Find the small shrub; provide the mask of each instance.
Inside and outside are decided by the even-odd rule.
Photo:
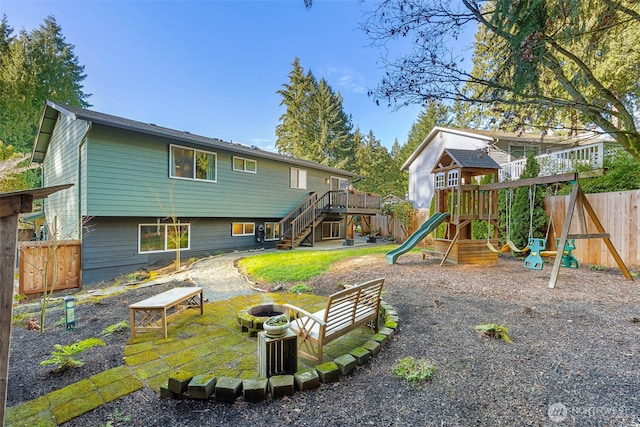
[[[601,265],[591,264],[588,268],[593,271],[606,271],[607,269],[607,267]]]
[[[14,313],[12,317],[12,325],[16,326],[17,325],[26,325],[29,320],[33,317],[33,313],[25,312],[23,313]]]
[[[60,371],[83,366],[85,363],[72,357],[81,353],[95,346],[105,346],[105,342],[103,340],[96,338],[89,338],[67,346],[63,346],[58,344],[54,345],[54,349],[51,354],[51,358],[45,360],[40,362],[40,365],[55,365],[55,370]]]
[[[15,304],[19,304],[27,300],[27,296],[23,294],[15,294],[13,298]]]
[[[137,271],[135,272],[129,273],[126,277],[128,282],[129,281],[141,281],[145,280],[149,278],[149,273],[144,271]]]
[[[295,285],[290,288],[290,292],[297,293],[302,293],[311,292],[313,288],[303,283],[302,283]]]
[[[66,319],[64,315],[63,315],[54,323],[54,327],[63,326],[67,325],[66,324]]]
[[[93,296],[87,300],[88,302],[98,306],[101,305],[105,304],[105,300],[106,296]]]
[[[436,371],[435,366],[422,359],[416,359],[412,357],[406,357],[397,361],[396,365],[392,368],[392,373],[402,379],[409,381],[413,387],[421,383],[430,380]]]
[[[278,316],[270,317],[265,323],[271,326],[282,326],[286,325],[289,321],[289,319],[284,315],[280,315]]]
[[[493,323],[494,324],[488,324],[478,325],[473,328],[478,331],[479,331],[482,336],[494,338],[498,339],[502,339],[510,344],[512,341],[508,334],[508,328],[504,326]]]
[[[105,328],[102,332],[103,335],[111,335],[115,333],[118,333],[129,330],[129,325],[126,321],[122,321],[111,325]]]

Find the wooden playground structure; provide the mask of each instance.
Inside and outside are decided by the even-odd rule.
[[[570,255],[577,239],[602,239],[620,269],[627,280],[632,280],[632,276],[612,243],[609,235],[602,225],[579,185],[577,172],[505,182],[498,182],[498,166],[492,159],[473,150],[445,149],[433,171],[435,175],[435,213],[449,213],[448,221],[443,226],[445,230],[443,237],[434,237],[434,254],[442,256],[441,265],[446,261],[456,264],[497,264],[499,252],[512,251],[522,252],[528,251],[525,268],[541,269],[543,264],[542,256],[553,256],[554,260],[549,286],[554,289],[561,266],[577,268],[578,262]],[[521,187],[535,188],[537,186],[566,183],[573,186],[567,211],[560,236],[556,236],[557,247],[565,250],[546,250],[547,237],[543,239],[530,237],[528,248],[518,249],[509,240],[502,248],[496,249],[498,245],[498,191],[506,189],[512,190]],[[471,226],[473,220],[484,220],[493,226],[493,236],[489,236],[485,239],[472,239]],[[492,175],[495,183],[485,184],[473,184],[475,177]],[[579,220],[580,233],[569,234],[570,226],[575,214]],[[589,231],[587,225],[587,216],[595,226],[595,231]],[[509,232],[506,239],[510,239]]]

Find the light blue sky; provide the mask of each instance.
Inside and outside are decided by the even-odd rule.
[[[403,144],[420,110],[419,106],[405,107],[397,111],[376,105],[366,92],[378,83],[383,73],[377,62],[382,52],[368,46],[369,42],[358,26],[363,20],[362,8],[369,5],[347,0],[315,1],[312,9],[306,11],[302,0],[260,1],[106,1],[80,0],[56,1],[0,0],[0,14],[6,14],[9,22],[16,32],[23,28],[28,31],[40,25],[47,15],[54,15],[68,43],[75,45],[75,52],[87,75],[84,86],[93,110],[211,137],[274,150],[275,128],[284,109],[276,92],[287,82],[294,57],[298,57],[305,71],[311,70],[317,78],[325,78],[334,90],[342,94],[344,111],[353,116],[353,124],[366,134],[370,129],[385,146],[390,147],[396,138]]]

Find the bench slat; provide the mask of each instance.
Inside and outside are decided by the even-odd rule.
[[[298,336],[298,351],[301,356],[322,364],[322,349],[323,345],[361,326],[372,325],[377,333],[380,299],[384,278],[362,283],[331,295],[328,300],[325,309],[311,314],[315,320],[310,317],[308,312],[288,304],[284,304],[285,311],[289,314],[293,313],[294,318],[290,327]]]

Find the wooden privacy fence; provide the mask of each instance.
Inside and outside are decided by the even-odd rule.
[[[638,206],[640,199],[640,190],[633,191],[587,194],[587,198],[603,227],[610,236],[611,241],[627,267],[634,266],[640,266],[640,213]],[[576,248],[572,253],[582,265],[593,265],[617,268],[617,264],[611,255],[602,239],[581,239],[575,241]],[[554,233],[559,237],[563,227],[568,207],[569,195],[565,196],[554,196],[545,198],[545,207],[547,214],[553,221],[550,239]],[[575,212],[571,224],[569,234],[577,234],[595,231],[595,225],[586,214],[585,223],[587,230],[582,230],[583,226],[579,216],[579,212]]]
[[[47,282],[48,292],[52,285],[56,291],[81,287],[81,242],[77,239],[67,241],[40,241],[20,242],[19,247],[19,294],[24,295],[42,294],[45,286],[45,268],[47,271]]]

